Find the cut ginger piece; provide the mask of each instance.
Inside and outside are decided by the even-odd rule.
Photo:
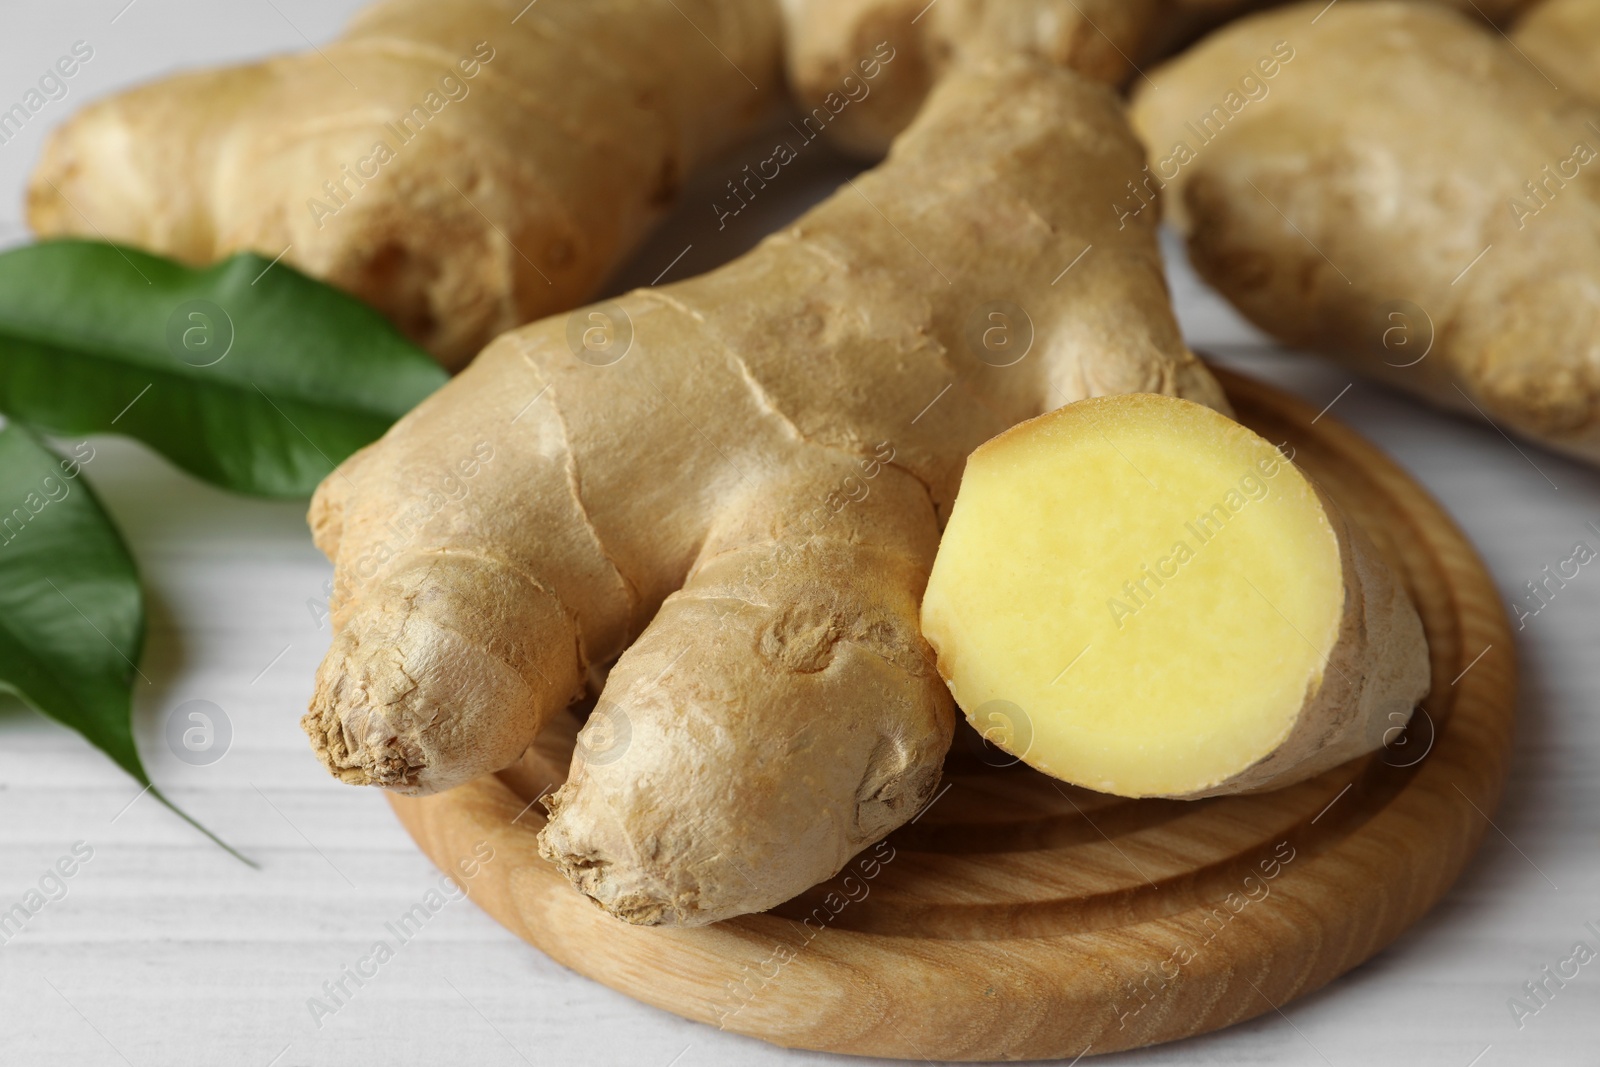
[[[937,652],[939,670],[974,726],[990,741],[1042,772],[1082,787],[1118,795],[1190,798],[1284,787],[1378,748],[1397,735],[1430,685],[1429,660],[1419,616],[1393,573],[1361,531],[1275,445],[1212,409],[1167,396],[1136,394],[1084,400],[1024,423],[982,445],[970,458],[927,587],[920,618],[924,635]]]

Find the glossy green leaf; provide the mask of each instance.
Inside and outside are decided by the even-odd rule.
[[[145,633],[145,609],[136,566],[120,536],[83,477],[81,464],[93,458],[92,446],[86,444],[65,458],[56,455],[24,428],[13,423],[0,431],[0,692],[11,692],[39,711],[76,730],[182,817],[217,840],[153,788],[137,752],[131,725],[132,685],[145,683],[137,668]]]
[[[62,434],[119,433],[135,437],[202,479],[245,493],[281,497],[306,497],[339,461],[371,441],[447,379],[443,370],[372,308],[338,290],[253,254],[241,254],[207,269],[194,269],[147,253],[98,242],[63,240],[31,245],[0,255],[0,412]]]

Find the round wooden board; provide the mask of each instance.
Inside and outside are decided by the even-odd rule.
[[[535,838],[545,819],[535,799],[564,778],[576,720],[552,729],[518,767],[433,798],[390,798],[403,823],[430,858],[504,926],[577,972],[670,1012],[785,1046],[921,1060],[1067,1059],[1193,1036],[1277,1009],[1371,957],[1439,901],[1477,847],[1500,797],[1509,761],[1514,715],[1513,644],[1501,603],[1480,561],[1451,521],[1412,479],[1353,432],[1263,384],[1221,373],[1241,420],[1293,454],[1398,565],[1420,610],[1432,651],[1432,691],[1401,745],[1275,793],[1191,802],[1126,800],[1067,787],[1024,767],[993,767],[959,736],[946,767],[947,790],[916,820],[826,884],[771,912],[693,930],[632,928],[603,914],[538,857]]]

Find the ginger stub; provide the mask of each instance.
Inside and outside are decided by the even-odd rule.
[[[531,320],[567,310],[588,299],[669,207],[688,172],[748,132],[779,93],[780,18],[770,0],[453,0],[377,0],[354,16],[342,37],[313,50],[247,64],[178,74],[96,101],[52,133],[28,188],[28,220],[39,237],[77,236],[122,242],[190,263],[206,264],[246,250],[281,261],[371,303],[449,370],[458,370],[496,335]]]
[[[1178,398],[1137,394],[1086,400],[1031,420],[984,444],[970,460],[925,593],[921,628],[958,703],[986,738],[1047,774],[1090,789],[1127,796],[1197,797],[1290,785],[1382,745],[1405,721],[1430,684],[1427,651],[1417,611],[1369,542],[1276,447],[1214,410]]]
[[[1160,91],[1143,86],[1133,96],[1129,115],[1152,151],[1143,204],[1156,196],[1185,237],[1196,271],[1256,325],[1289,347],[1315,351],[1479,423],[1486,420],[1591,463],[1600,463],[1600,187],[1600,110],[1541,75],[1537,47],[1521,54],[1481,20],[1431,4],[1384,2],[1328,5],[1314,0],[1234,22],[1150,75]],[[1254,77],[1266,57],[1278,59],[1273,77]],[[1131,194],[1123,210],[1144,210]]]

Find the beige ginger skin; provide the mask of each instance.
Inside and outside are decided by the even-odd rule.
[[[634,923],[694,925],[767,908],[834,874],[852,854],[913,816],[932,794],[953,729],[953,705],[918,629],[918,602],[967,453],[1008,426],[1080,397],[1159,391],[1226,407],[1215,381],[1185,347],[1171,312],[1152,218],[1120,228],[1108,207],[1145,158],[1112,92],[1037,62],[1017,60],[954,72],[882,164],[740,259],[706,276],[531,325],[499,338],[462,374],[323,482],[310,512],[317,543],[335,563],[334,639],[304,723],[320,756],[342,780],[421,795],[513,764],[547,720],[583,692],[590,666],[614,662],[543,837],[544,853],[607,911]],[[482,454],[459,499],[399,538],[392,519]]]
[[[931,87],[951,68],[976,59],[1025,55],[1074,70],[1088,78],[1113,86],[1150,84],[1142,71],[1211,27],[1250,10],[1272,6],[1271,0],[936,0],[781,0],[787,24],[785,51],[789,81],[804,116],[811,113],[842,149],[869,158],[880,157],[893,139],[911,121]],[[1500,21],[1527,4],[1528,0],[1440,0],[1468,12]]]
[[[929,91],[946,70],[975,58],[1025,54],[1075,70],[1089,78],[1115,86],[1131,74],[1128,55],[1141,55],[1163,0],[941,0],[930,7],[925,0],[783,0],[787,24],[786,47],[789,80],[803,111],[821,107],[831,111],[830,101],[861,94],[860,84],[870,87],[868,96],[841,109],[827,129],[845,150],[868,157],[881,156],[894,137],[909,124]]]
[[[833,112],[841,99],[868,94],[840,108],[827,130],[845,150],[868,157],[881,156],[895,136],[911,121],[932,86],[953,67],[980,59],[1024,55],[1073,70],[1093,80],[1117,86],[1136,75],[1136,68],[1207,27],[1263,0],[941,0],[931,5],[925,0],[782,0],[787,23],[786,62],[790,83],[803,111],[821,107]]]
[[[1139,89],[1132,112],[1197,270],[1258,325],[1288,344],[1325,352],[1367,373],[1477,419],[1483,415],[1557,450],[1600,461],[1600,150],[1600,112],[1557,89],[1481,21],[1429,5],[1372,2],[1338,4],[1310,25],[1321,4],[1302,4],[1239,21],[1152,74],[1161,90]],[[1190,124],[1224,103],[1256,63],[1281,43],[1293,52],[1262,98],[1246,102],[1213,139],[1199,144]]]
[[[371,302],[451,370],[464,364],[497,333],[587,300],[668,206],[688,168],[738,138],[779,94],[780,16],[769,0],[475,0],[382,0],[357,15],[342,37],[317,51],[164,79],[88,106],[51,137],[29,187],[28,221],[40,237],[72,235],[123,242],[197,264],[246,250],[283,261]]]
[[[1544,0],[1533,6],[1516,24],[1511,38],[1519,50],[1545,75],[1564,91],[1580,96],[1592,103],[1600,103],[1600,5],[1590,0]]]

